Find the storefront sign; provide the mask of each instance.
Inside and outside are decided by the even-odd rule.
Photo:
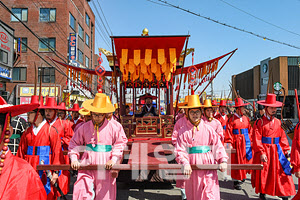
[[[31,102],[31,97],[20,97],[20,105],[23,104],[30,104]]]
[[[34,93],[34,87],[20,87],[20,97],[31,97]],[[49,87],[42,87],[42,96],[47,96],[47,95],[51,96],[55,96],[55,87],[50,87],[50,95],[49,92]],[[60,90],[60,87],[56,87],[56,95],[58,95]],[[37,88],[37,90],[36,94],[39,95],[39,88]]]
[[[5,67],[1,66],[0,69],[0,77],[3,78],[11,80],[11,69],[9,69]]]
[[[77,57],[77,34],[75,33],[70,33],[69,40],[69,60],[72,61],[76,61]]]

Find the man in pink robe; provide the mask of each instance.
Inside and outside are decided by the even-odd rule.
[[[175,149],[176,161],[180,164],[184,165],[184,175],[191,177],[185,181],[185,187],[187,199],[217,200],[220,199],[220,195],[217,171],[215,170],[198,170],[192,171],[191,164],[220,164],[220,168],[222,172],[226,170],[227,166],[227,156],[224,148],[218,136],[213,129],[213,128],[205,124],[201,118],[201,105],[198,95],[190,95],[188,101],[188,105],[185,107],[189,109],[187,113],[188,119],[187,124],[179,130]]]
[[[79,170],[77,180],[74,185],[73,199],[90,199],[101,200],[116,199],[116,179],[112,177],[109,170],[122,156],[123,150],[127,143],[127,139],[122,127],[106,119],[106,113],[110,113],[114,111],[113,105],[107,102],[105,94],[97,93],[94,99],[85,101],[82,106],[91,112],[92,120],[82,125],[75,133],[69,145],[69,154],[71,161],[71,167],[76,170],[79,169],[80,165],[91,165],[89,164],[105,165],[106,170]],[[85,150],[79,161],[79,152],[83,147]]]
[[[214,115],[213,107],[217,107],[215,106],[213,106],[210,99],[206,99],[204,102],[203,109],[204,107],[204,114],[202,118],[202,119],[204,122],[206,124],[212,127],[218,135],[220,138],[223,145],[224,143],[224,134],[223,129],[221,124],[218,120],[214,119],[213,115]]]

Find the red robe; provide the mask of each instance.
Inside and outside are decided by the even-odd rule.
[[[53,124],[50,125],[55,128],[57,131],[61,140],[62,150],[68,150],[69,143],[74,133],[71,127],[72,125],[73,124],[69,122],[71,121],[62,120],[58,118],[57,118]],[[59,179],[60,186],[61,188],[65,188],[67,190],[62,190],[64,194],[67,194],[69,192],[70,178],[70,173],[68,170],[64,170],[63,172],[62,170],[62,175],[60,175],[58,181]],[[65,156],[61,157],[60,163],[63,164],[70,164],[70,160],[68,156],[69,155],[63,155]]]
[[[45,191],[44,187],[39,177],[34,169],[24,160],[14,156],[12,154],[10,151],[8,151],[4,162],[4,166],[2,170],[2,174],[0,176],[0,200],[10,200],[14,199],[23,200],[43,200],[47,199],[47,195]]]
[[[227,115],[225,115],[225,120],[219,112],[214,118],[220,121],[221,124],[223,128],[223,133],[224,137],[226,133],[226,126],[228,119]]]
[[[294,172],[292,173],[299,172],[300,170],[300,123],[298,123],[295,128],[294,132],[294,136],[292,144],[291,154],[291,158],[290,160],[293,167],[292,171]],[[298,191],[296,195],[294,196],[293,200],[300,200],[300,191],[298,188]],[[300,183],[300,179],[298,179],[298,187]]]
[[[48,123],[45,123],[39,131],[36,137],[33,132],[33,128],[32,126],[27,129],[22,136],[19,145],[17,156],[26,160],[35,170],[37,165],[41,164],[41,161],[44,160],[44,164],[59,164],[62,157],[61,145],[58,133],[55,129],[50,127]],[[57,190],[53,186],[50,182],[50,179],[46,177],[45,171],[37,171],[37,172],[42,180],[45,189],[47,193],[47,199],[56,199],[59,194]],[[66,191],[66,188],[63,188],[60,184],[58,180],[58,184],[62,190],[62,191]],[[50,152],[48,153],[39,153],[43,151],[44,152]]]
[[[79,118],[76,123],[75,123],[73,119],[70,121],[73,123],[72,128],[73,132],[75,130],[76,126],[82,122],[83,122],[85,121]]]
[[[278,146],[275,144],[278,143],[282,150],[282,155],[285,159],[284,155],[288,153],[289,149],[289,144],[285,133],[281,127],[281,121],[275,118],[271,121],[265,116],[261,117],[263,118],[257,120],[254,124],[253,137],[253,145],[254,155],[253,164],[263,164],[264,168],[261,170],[257,170],[253,171],[251,179],[252,185],[255,189],[255,193],[261,193],[270,195],[275,196],[290,196],[295,194],[295,188],[293,180],[291,175],[286,175],[281,164],[279,161]],[[267,157],[268,161],[262,163],[260,157],[264,153]],[[265,138],[270,138],[272,141],[272,143],[266,143]],[[274,138],[278,138],[276,142]]]
[[[242,121],[239,120],[241,119],[234,114],[228,119],[226,127],[226,130],[224,143],[231,143],[232,147],[236,149],[236,153],[232,153],[231,156],[231,163],[234,164],[252,164],[252,151],[251,147],[252,129],[249,120],[250,119],[245,116],[241,117]],[[247,170],[231,170],[231,176],[233,179],[240,180],[246,179],[246,174],[251,172]],[[248,132],[248,138],[247,136],[245,140],[245,134],[241,134],[241,129],[249,131]],[[250,148],[247,149],[246,145],[246,141],[247,137],[250,141]],[[233,134],[237,132],[240,134]],[[248,155],[246,152],[248,149]]]

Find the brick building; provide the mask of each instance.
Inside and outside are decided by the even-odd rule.
[[[49,88],[50,84],[53,91],[55,81],[56,85],[59,90],[58,95],[62,96],[63,90],[69,89],[66,84],[67,78],[54,68],[56,66],[46,56],[67,63],[69,62],[68,54],[69,50],[69,37],[70,33],[77,33],[77,56],[76,60],[82,67],[93,68],[94,58],[95,21],[95,17],[89,5],[87,0],[69,0],[65,1],[59,0],[35,0],[31,1],[23,0],[3,0],[2,2],[30,28],[39,37],[44,41],[39,40],[14,17],[6,10],[0,6],[0,19],[15,30],[15,38],[19,38],[48,62],[48,64],[23,45],[14,66],[12,75],[13,83],[7,83],[6,89],[9,93],[13,93],[9,100],[16,104],[25,103],[31,95],[35,75],[34,64],[39,68],[38,74],[42,76],[42,83],[45,88]],[[65,67],[59,66],[65,74],[66,71]],[[21,95],[28,96],[27,98],[20,98]],[[47,91],[41,94],[47,95]]]
[[[246,71],[236,75],[232,75],[232,82],[236,89],[243,98],[250,100],[264,99],[266,95],[268,82],[270,82],[269,91],[267,92],[273,92],[273,90],[277,93],[278,97],[276,98],[282,102],[284,97],[284,93],[283,90],[276,92],[273,88],[274,83],[279,82],[285,90],[286,96],[285,105],[283,109],[283,117],[285,118],[294,119],[298,117],[297,114],[295,95],[294,89],[297,89],[298,95],[300,92],[300,72],[299,68],[300,64],[300,57],[294,56],[280,56],[273,59],[269,58],[261,61],[260,64]],[[233,98],[235,98],[233,91]]]

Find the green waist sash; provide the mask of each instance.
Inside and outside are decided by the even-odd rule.
[[[192,147],[191,147],[187,149],[189,154],[204,153],[206,153],[212,150],[211,149],[209,146],[194,146]]]
[[[21,137],[20,134],[12,134],[10,138],[11,139],[17,139]]]
[[[86,146],[87,148],[85,149],[89,151],[102,152],[108,152],[112,151],[112,146],[110,145],[98,145],[96,144],[94,148],[92,145],[93,144],[87,144]]]

